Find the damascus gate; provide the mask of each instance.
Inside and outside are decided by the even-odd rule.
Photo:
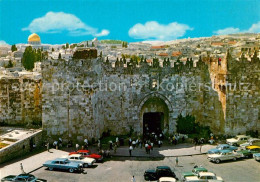
[[[256,82],[252,82],[251,88],[258,89],[259,77],[259,73],[253,76],[246,71],[253,67],[259,70],[259,59],[255,56],[255,60],[250,62],[245,60],[244,66],[240,66],[234,75],[232,73],[232,66],[235,60],[227,52],[222,66],[226,73],[225,75],[219,74],[214,64],[201,57],[194,63],[191,58],[184,62],[178,61],[172,63],[168,60],[159,60],[154,58],[151,63],[142,58],[140,62],[126,59],[109,60],[106,58],[95,58],[83,59],[73,58],[68,61],[62,60],[44,60],[42,66],[42,82],[43,86],[42,97],[42,116],[43,128],[47,135],[52,136],[67,138],[71,137],[78,140],[84,139],[85,137],[97,139],[102,136],[103,132],[108,132],[112,135],[124,135],[132,132],[137,135],[144,135],[148,130],[154,132],[161,131],[165,134],[171,134],[176,131],[177,123],[177,119],[180,114],[184,116],[189,114],[194,116],[199,123],[205,126],[209,126],[214,133],[222,134],[224,133],[235,134],[246,131],[253,128],[258,128],[259,112],[257,108],[258,101],[253,102],[251,98],[259,98],[258,92],[251,92],[252,97],[243,97],[244,92],[232,90],[228,91],[224,82],[235,83],[236,77],[245,78],[249,80],[254,77]],[[243,114],[245,108],[252,108],[253,110],[244,112],[253,112],[250,114]],[[234,97],[241,103],[234,103]],[[228,70],[231,74],[227,74]],[[229,61],[227,65],[227,58]]]

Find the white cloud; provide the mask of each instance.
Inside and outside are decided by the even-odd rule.
[[[253,33],[260,33],[260,21],[258,22],[257,23],[252,25],[248,30],[248,32]]]
[[[94,34],[98,37],[103,36],[107,36],[110,32],[107,30],[102,30],[100,33]]]
[[[40,33],[60,33],[64,31],[67,31],[70,35],[75,36],[89,35],[98,36],[105,36],[109,34],[109,30],[103,30],[100,32],[98,32],[98,29],[87,25],[83,22],[76,16],[72,14],[61,12],[47,12],[43,17],[35,18],[29,25],[29,26],[22,29],[24,31],[30,31],[31,33],[35,32]]]
[[[212,32],[215,34],[219,35],[223,35],[235,33],[240,33],[238,32],[245,33],[260,33],[260,21],[254,24],[252,24],[252,25],[249,29],[245,30],[241,30],[238,28],[229,27],[229,28],[222,29]]]
[[[149,21],[144,24],[140,24],[140,23],[134,25],[134,26],[130,28],[128,33],[130,37],[137,39],[141,39],[160,40],[171,40],[176,39],[180,37],[184,36],[187,30],[192,30],[194,29],[185,24],[180,24],[176,22],[173,22],[166,25],[162,24],[157,23],[159,22],[153,21]]]
[[[4,40],[0,40],[0,44],[1,46],[5,46],[8,45]]]
[[[240,32],[240,29],[239,28],[227,27],[229,28],[221,29],[213,32],[216,33],[214,34],[221,35],[232,34]]]

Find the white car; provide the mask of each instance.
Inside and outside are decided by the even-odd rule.
[[[241,154],[239,154],[233,151],[227,150],[220,150],[219,153],[213,154],[209,154],[208,156],[208,160],[214,162],[218,164],[219,163],[222,161],[229,160],[236,160],[242,157]]]
[[[254,145],[255,146],[260,146],[260,139],[256,138],[252,138],[248,140],[248,142],[241,144],[240,145],[241,149],[246,149],[246,147]]]
[[[185,178],[184,182],[207,182],[209,181],[214,182],[212,181],[224,182],[222,178],[218,176],[217,177],[214,173],[210,172],[201,172],[197,175],[199,176],[191,176],[185,177]]]
[[[234,138],[226,139],[226,143],[230,145],[238,146],[243,143],[247,142],[251,137],[250,136],[242,135],[238,135]]]
[[[92,166],[96,161],[96,160],[92,158],[84,157],[80,154],[74,154],[67,156],[63,156],[65,157],[70,161],[82,163],[82,164],[84,168]]]
[[[160,179],[159,177],[159,182],[176,182],[177,180],[175,178],[171,177],[161,177]]]

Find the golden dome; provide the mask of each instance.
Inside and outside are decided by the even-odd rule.
[[[38,35],[35,33],[31,34],[28,38],[28,42],[40,42],[40,38],[39,35]]]

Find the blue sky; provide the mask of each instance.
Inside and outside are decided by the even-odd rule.
[[[5,41],[10,44],[21,43],[26,43],[29,35],[34,32],[39,34],[43,43],[49,43],[54,44],[70,42],[71,43],[92,39],[97,36],[100,39],[112,39],[123,40],[131,42],[145,40],[170,40],[191,37],[198,37],[211,36],[217,34],[221,34],[241,32],[249,32],[260,33],[260,0],[84,0],[37,0],[0,0],[0,40]]]

